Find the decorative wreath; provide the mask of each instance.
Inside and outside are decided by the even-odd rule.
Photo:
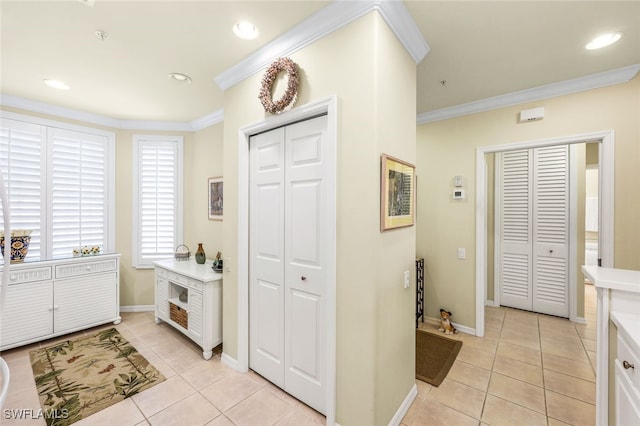
[[[286,108],[294,104],[296,100],[299,80],[297,65],[289,58],[279,58],[272,63],[265,73],[262,79],[259,97],[264,108],[268,113],[277,114],[283,112]],[[274,82],[281,71],[285,71],[288,75],[288,80],[287,89],[282,97],[274,103],[272,96],[272,87]]]

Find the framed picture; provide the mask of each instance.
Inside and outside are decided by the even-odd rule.
[[[214,177],[208,179],[208,216],[209,220],[222,220],[223,216],[223,181],[222,177]]]
[[[381,216],[381,231],[414,225],[415,211],[415,166],[411,164],[384,154],[381,157],[381,181],[380,186]]]

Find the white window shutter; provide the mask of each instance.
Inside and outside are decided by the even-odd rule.
[[[83,246],[99,246],[105,252],[115,250],[114,228],[115,148],[115,133],[9,112],[3,112],[2,123],[0,127],[0,167],[9,193],[12,229],[32,229],[27,259],[42,259],[72,255],[72,249]]]
[[[11,210],[11,226],[12,230],[29,228],[32,232],[27,258],[40,258],[42,249],[42,232],[44,219],[41,214],[43,207],[42,197],[44,193],[43,186],[42,173],[44,166],[42,157],[44,152],[45,129],[39,125],[3,118],[0,132],[0,166],[9,197]],[[0,210],[0,224],[3,220],[3,212]]]
[[[181,220],[182,214],[181,195],[182,173],[182,137],[151,137],[137,136],[135,140],[135,145],[134,165],[137,166],[134,198],[135,212],[134,223],[137,227],[133,244],[135,268],[151,267],[154,260],[171,257],[181,237]]]
[[[56,257],[68,255],[76,248],[97,246],[105,250],[106,220],[108,212],[107,142],[106,137],[59,129],[51,129],[51,163],[50,196],[52,256]]]

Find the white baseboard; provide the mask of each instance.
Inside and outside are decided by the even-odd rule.
[[[454,322],[452,324],[458,331],[463,333],[468,334],[475,336],[476,334],[475,328],[468,327]],[[433,318],[429,317],[425,317],[425,322],[439,327],[440,325],[440,319]]]
[[[131,305],[127,306],[120,306],[120,312],[153,312],[155,309],[155,305]]]
[[[389,426],[396,426],[400,425],[402,420],[408,411],[411,405],[415,399],[417,395],[417,386],[418,385],[414,384],[393,417],[389,422]]]
[[[499,305],[493,300],[487,300],[485,303],[486,306],[493,307],[498,307]]]
[[[238,372],[244,373],[247,371],[241,371],[238,364],[238,361],[226,353],[223,352],[221,356],[221,362],[227,366]]]
[[[574,323],[581,324],[587,324],[587,320],[583,317],[576,317],[570,320],[574,322]]]

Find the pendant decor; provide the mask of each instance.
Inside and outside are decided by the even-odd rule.
[[[262,79],[261,88],[259,94],[259,98],[266,112],[274,114],[278,114],[284,111],[296,102],[299,82],[299,76],[297,66],[290,58],[279,58],[272,63],[265,73]],[[287,72],[288,78],[288,82],[286,91],[281,98],[274,102],[272,98],[272,94],[273,84],[281,71]]]

